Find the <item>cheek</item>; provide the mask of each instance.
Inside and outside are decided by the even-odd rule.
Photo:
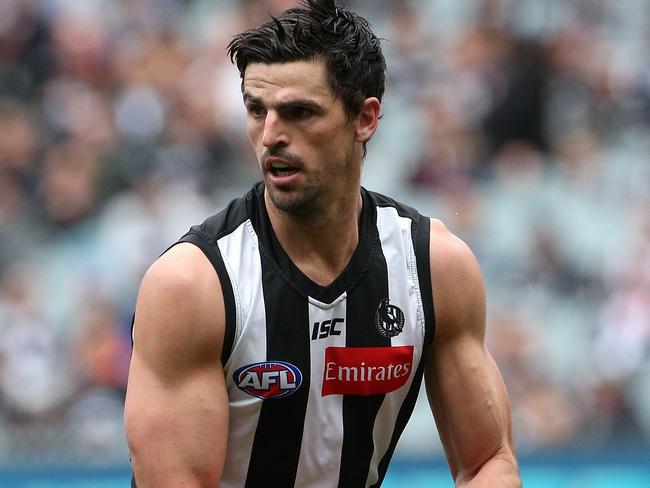
[[[338,160],[347,155],[354,141],[353,134],[345,127],[336,125],[336,127],[329,127],[321,131],[315,132],[310,136],[310,141],[313,147],[317,148],[320,152]]]
[[[256,140],[261,136],[264,124],[263,120],[257,120],[251,116],[249,114],[246,119],[246,127],[249,138],[252,141]]]
[[[346,164],[352,155],[355,143],[353,135],[348,132],[350,131],[340,130],[333,133],[329,139],[325,149],[332,158],[339,164]]]
[[[261,129],[260,124],[253,122],[249,121],[247,124],[247,131],[248,139],[256,154],[260,155],[261,139],[262,133]]]
[[[247,121],[247,132],[248,138],[252,145],[254,146],[258,136],[259,131],[258,130],[255,125],[249,121],[248,123]]]

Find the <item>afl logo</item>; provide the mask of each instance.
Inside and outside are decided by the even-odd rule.
[[[233,379],[238,388],[246,393],[261,399],[272,399],[281,398],[290,395],[298,390],[302,382],[302,373],[297,367],[287,362],[275,361],[267,361],[246,365],[236,370],[233,375]]]
[[[396,306],[389,303],[389,299],[383,299],[380,303],[375,316],[375,323],[379,334],[385,337],[394,337],[400,334],[404,328],[405,318],[403,311]]]

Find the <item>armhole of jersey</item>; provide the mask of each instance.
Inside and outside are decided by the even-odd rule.
[[[206,256],[214,267],[219,279],[223,295],[225,312],[225,322],[224,339],[222,348],[221,359],[223,365],[225,365],[229,358],[233,347],[235,335],[236,323],[236,308],[232,284],[221,254],[216,242],[212,243],[207,238],[196,232],[190,231],[181,238],[176,244],[183,242],[191,243],[199,248]]]
[[[433,300],[430,265],[430,222],[429,218],[419,214],[417,224],[414,222],[414,244],[417,261],[417,269],[419,285],[420,289],[425,320],[425,349],[429,346],[433,340],[435,333],[435,316]]]

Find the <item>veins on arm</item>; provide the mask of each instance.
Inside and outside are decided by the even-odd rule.
[[[510,412],[505,386],[498,369],[484,344],[485,326],[485,292],[478,264],[468,247],[436,221],[432,221],[431,242],[431,272],[436,314],[436,336],[428,351],[425,378],[428,396],[453,477],[459,486],[483,486],[520,487],[516,462],[513,452]]]

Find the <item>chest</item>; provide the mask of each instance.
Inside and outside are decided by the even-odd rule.
[[[397,390],[407,383],[421,357],[424,338],[424,327],[417,289],[406,282],[391,284],[369,274],[351,293],[345,292],[331,303],[324,303],[312,297],[300,295],[280,279],[268,278],[259,282],[254,295],[263,298],[262,303],[253,303],[241,317],[241,328],[225,371],[231,397],[269,399],[292,395],[302,388],[312,389],[315,396],[387,394]]]

